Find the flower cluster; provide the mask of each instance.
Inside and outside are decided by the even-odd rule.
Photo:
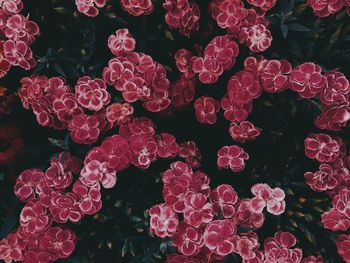
[[[243,262],[264,262],[264,258],[270,262],[283,262],[279,260],[296,260],[290,262],[301,262],[301,250],[293,247],[296,242],[295,238],[292,234],[285,232],[276,233],[275,237],[266,239],[264,246],[265,252],[261,251],[257,236],[254,230],[261,227],[264,222],[263,208],[267,206],[267,211],[278,216],[285,211],[284,192],[279,188],[272,188],[266,184],[255,184],[251,190],[255,197],[251,198],[240,199],[232,186],[225,184],[220,185],[214,189],[210,189],[210,179],[206,174],[200,171],[193,172],[192,168],[187,164],[182,162],[175,162],[162,174],[164,203],[156,205],[149,209],[150,221],[150,232],[161,238],[169,237],[180,254],[173,254],[168,256],[167,262],[212,262],[234,252],[238,254],[243,258]],[[248,230],[244,232],[236,230],[241,227]]]
[[[166,71],[164,66],[156,62],[149,56],[143,53],[137,52],[134,51],[135,45],[135,41],[127,29],[120,29],[115,32],[115,35],[111,35],[108,40],[108,45],[111,51],[116,56],[109,61],[108,66],[103,69],[103,78],[107,84],[114,86],[116,90],[120,91],[125,101],[131,103],[139,100],[143,102],[143,106],[148,110],[152,112],[157,112],[165,110],[170,105],[169,92],[170,83],[166,75]]]
[[[307,0],[308,5],[311,7],[317,17],[327,17],[340,11],[343,7],[347,7],[349,13],[350,2],[346,0],[329,0],[323,1],[311,0]]]
[[[252,52],[261,52],[265,50],[270,46],[272,39],[271,33],[268,28],[269,24],[268,20],[264,17],[265,11],[273,7],[278,2],[273,0],[261,1],[247,1],[254,7],[250,8],[245,8],[243,1],[239,0],[213,0],[210,5],[211,16],[217,21],[218,26],[224,29],[227,29],[228,33],[237,39],[241,43],[245,43]]]
[[[30,47],[33,43],[35,39],[39,34],[39,26],[34,22],[29,20],[29,16],[25,16],[20,13],[23,8],[23,4],[21,0],[4,0],[0,2],[0,32],[1,36],[0,45],[0,78],[7,74],[11,66],[18,66],[26,70],[28,70],[36,66],[36,61],[33,57],[33,53]]]
[[[174,29],[178,29],[181,34],[188,37],[194,32],[199,30],[199,24],[200,14],[199,5],[193,1],[185,0],[164,0],[163,6],[167,12],[165,16],[165,21],[169,26],[170,28]]]

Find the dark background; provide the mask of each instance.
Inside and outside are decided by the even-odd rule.
[[[318,165],[305,157],[303,143],[308,134],[319,131],[313,126],[313,121],[320,111],[317,100],[302,100],[292,90],[278,94],[264,94],[254,102],[253,112],[248,119],[264,131],[257,140],[243,146],[250,156],[244,171],[238,174],[218,170],[216,163],[216,153],[221,146],[234,144],[228,133],[229,122],[225,120],[220,111],[218,122],[214,126],[201,125],[195,120],[194,111],[191,105],[187,108],[170,116],[149,113],[136,103],[136,116],[149,116],[156,123],[158,132],[168,132],[174,134],[179,141],[194,140],[202,152],[202,169],[211,177],[211,187],[224,183],[232,184],[241,197],[251,197],[250,188],[254,183],[263,182],[283,188],[287,194],[287,211],[281,216],[266,215],[265,224],[258,232],[262,244],[265,237],[271,236],[278,230],[291,231],[297,238],[305,256],[322,254],[327,262],[342,262],[336,253],[335,240],[338,234],[325,230],[320,223],[320,215],[332,205],[326,194],[313,192],[305,183],[303,175],[306,171],[315,171]],[[100,77],[103,68],[112,56],[107,47],[107,37],[119,28],[127,27],[137,40],[137,51],[144,52],[168,67],[168,78],[174,82],[179,76],[174,63],[174,53],[181,48],[187,48],[195,52],[194,44],[205,46],[215,35],[225,34],[215,23],[207,12],[208,0],[201,0],[201,29],[189,39],[168,28],[164,21],[165,12],[159,0],[155,1],[155,10],[150,16],[132,17],[120,9],[118,1],[109,1],[98,17],[90,18],[78,13],[73,1],[59,0],[31,1],[25,0],[23,15],[30,13],[30,19],[38,23],[41,33],[32,48],[39,63],[34,72],[51,76],[64,76],[72,87],[80,76]],[[164,262],[164,253],[172,251],[167,242],[149,236],[145,210],[162,201],[160,173],[165,170],[173,160],[159,160],[146,171],[130,168],[118,174],[118,181],[115,188],[103,191],[103,208],[97,215],[85,217],[80,223],[69,225],[80,238],[72,258],[59,262]],[[345,10],[329,18],[318,19],[304,1],[279,1],[278,5],[266,14],[270,21],[273,38],[272,46],[262,54],[267,58],[287,59],[295,66],[306,61],[318,63],[325,69],[339,69],[350,78],[350,19]],[[10,123],[20,128],[25,147],[25,153],[13,163],[0,168],[0,239],[17,226],[19,213],[22,205],[13,195],[13,185],[18,174],[24,169],[32,167],[46,168],[51,155],[64,150],[48,139],[64,140],[67,136],[66,132],[40,127],[31,111],[26,111],[17,101],[11,115],[1,117],[1,123]],[[211,85],[197,85],[196,96],[207,95],[220,99],[226,91],[227,79],[242,68],[242,62],[249,54],[248,48],[241,46],[238,60],[235,66],[221,77],[218,83]],[[19,79],[32,73],[15,68],[4,78],[0,80],[0,84],[8,89],[8,93],[14,93],[19,87]],[[89,147],[68,143],[69,151],[83,159]],[[350,137],[348,127],[337,133],[346,140]],[[224,262],[241,262],[239,257],[229,256]],[[116,100],[121,96],[111,86],[109,90]]]

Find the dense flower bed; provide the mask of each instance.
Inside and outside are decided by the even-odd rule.
[[[2,175],[13,189],[14,197],[4,190],[6,198],[11,195],[9,208],[0,231],[0,258],[6,262],[70,262],[87,262],[177,262],[312,263],[350,261],[350,155],[348,149],[347,123],[350,119],[350,87],[347,69],[335,59],[325,66],[324,61],[297,55],[303,49],[291,36],[292,50],[282,50],[279,46],[293,32],[305,34],[312,30],[312,38],[330,39],[328,45],[349,40],[349,1],[308,1],[297,6],[294,1],[216,0],[201,2],[194,0],[120,0],[113,4],[104,0],[78,0],[57,6],[55,1],[41,4],[17,0],[0,0],[0,78],[11,82],[11,95],[1,86],[0,116],[8,123],[0,126],[0,164],[7,165]],[[308,115],[306,127],[294,121],[299,140],[273,146],[273,142],[289,124],[281,114],[287,106],[292,120],[298,110],[298,104],[304,115]],[[265,161],[270,152],[283,153],[287,161],[279,171],[287,175],[275,177],[272,167],[280,165],[280,159]],[[102,247],[111,250],[122,242],[111,259],[99,259],[95,256]],[[334,25],[326,17],[333,16],[340,29],[330,36],[329,29],[317,29],[319,23]],[[299,16],[308,6],[313,30],[299,23]],[[111,224],[108,235],[102,236],[85,221],[96,225]],[[62,18],[62,24],[54,24],[46,12],[54,12],[53,17]],[[81,247],[91,238],[98,244],[93,249]],[[270,118],[282,118],[282,127],[275,128]],[[53,25],[60,32],[72,32],[66,36],[55,38]],[[141,172],[143,179],[127,179],[129,174]],[[311,233],[305,222],[319,226],[315,234]],[[344,48],[343,59],[350,58],[350,49]],[[317,245],[316,234],[328,243]],[[311,116],[307,110],[300,103],[313,106]],[[268,111],[262,105],[274,108],[269,116],[263,115]],[[313,206],[304,209],[307,198],[311,199]],[[26,124],[26,131],[15,126],[21,122]],[[156,47],[146,45],[147,41],[157,43]],[[203,139],[204,129],[212,129]],[[130,180],[122,187],[119,180]],[[198,130],[191,130],[192,125],[200,125]],[[43,131],[43,137],[31,131]],[[117,197],[119,192],[126,192],[124,197]],[[295,216],[305,221],[296,223]],[[51,145],[39,145],[44,140]],[[69,17],[68,25],[62,17]],[[317,206],[324,201],[324,208]],[[78,257],[86,252],[86,258]]]

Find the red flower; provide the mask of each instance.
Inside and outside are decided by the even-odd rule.
[[[323,257],[320,254],[319,256],[315,257],[317,256],[310,256],[305,258],[300,262],[303,263],[324,263]]]
[[[46,251],[56,255],[57,258],[66,258],[70,256],[74,250],[77,240],[76,236],[72,230],[68,229],[64,229],[60,227],[51,227],[46,230],[44,234],[40,237],[39,242],[39,247],[44,251]]]
[[[255,228],[259,228],[263,225],[265,218],[263,213],[259,213],[253,210],[251,202],[252,203],[250,199],[243,199],[239,204],[236,210],[236,212],[234,218],[234,222],[238,225],[242,226],[243,227]]]
[[[245,160],[249,160],[249,156],[241,147],[234,145],[230,146],[225,146],[220,149],[217,154],[218,158],[217,160],[217,164],[220,169],[226,169],[230,168],[233,172],[237,172],[242,171],[245,167]]]
[[[58,223],[65,223],[69,220],[72,222],[78,222],[81,218],[82,217],[77,198],[77,195],[74,193],[69,193],[65,194],[61,192],[53,192],[51,196],[51,201],[49,209],[53,218],[54,221]]]
[[[194,31],[198,31],[199,27],[200,12],[198,4],[194,2],[186,0],[165,0],[163,6],[167,12],[165,16],[165,21],[169,26],[171,28],[178,29],[181,34],[189,37]]]
[[[233,217],[235,213],[235,209],[234,205],[238,202],[238,196],[236,192],[232,186],[227,184],[222,184],[217,187],[210,192],[210,201],[213,206],[213,210],[216,215],[221,215],[225,218],[231,218]]]
[[[227,90],[229,98],[232,103],[236,105],[243,105],[251,103],[253,99],[258,98],[261,94],[262,90],[257,77],[253,74],[244,70],[237,73],[231,77],[227,85]]]
[[[132,105],[128,103],[114,103],[107,107],[106,112],[106,117],[108,121],[112,124],[120,125],[126,123],[130,120],[130,116],[134,113],[134,109]]]
[[[179,71],[184,74],[185,78],[187,78],[188,79],[193,77],[194,73],[192,69],[193,55],[189,50],[183,49],[181,49],[176,52],[175,57],[176,65]]]
[[[102,205],[100,189],[99,185],[89,186],[84,185],[84,183],[82,183],[83,179],[81,177],[79,180],[75,181],[72,191],[77,195],[79,208],[83,216],[84,214],[91,215],[96,214],[102,207]]]
[[[12,65],[15,66],[19,66],[26,70],[28,70],[35,67],[37,63],[33,57],[33,54],[31,50],[25,42],[21,41],[14,42],[13,40],[7,40],[4,45],[4,52],[6,60]]]
[[[34,22],[33,21],[29,21],[29,18],[24,16],[20,14],[16,14],[14,15],[13,15],[7,20],[5,30],[5,34],[7,38],[16,42],[18,41],[22,41],[28,45],[32,44],[35,38],[39,33],[39,29],[38,25]]]
[[[184,222],[181,222],[178,226],[178,227],[171,239],[175,247],[177,247],[178,251],[182,254],[186,256],[193,256],[198,254],[200,250],[200,249],[203,245],[203,229],[197,229],[189,225]]]
[[[106,0],[75,0],[75,3],[77,7],[78,11],[88,16],[93,17],[97,16],[99,13],[97,7],[100,8],[104,7],[106,3]]]
[[[241,143],[245,143],[245,142],[254,140],[260,135],[261,131],[262,130],[254,126],[251,122],[247,121],[244,121],[237,125],[236,123],[232,122],[229,129],[229,132],[234,141]]]
[[[0,259],[5,261],[5,263],[10,263],[14,261],[23,261],[23,253],[26,245],[17,234],[16,231],[15,233],[11,233],[4,239],[0,240]]]
[[[350,220],[347,216],[336,209],[334,208],[333,208],[328,211],[323,213],[321,217],[322,218],[321,222],[323,223],[325,229],[328,229],[332,231],[345,231],[349,229],[350,227]]]
[[[217,62],[223,65],[224,70],[227,70],[231,68],[236,63],[235,58],[238,56],[239,52],[239,48],[237,44],[237,43],[232,40],[227,36],[218,36],[214,38],[211,41],[206,47],[204,52],[205,56],[208,56],[214,58],[216,62]]]
[[[224,111],[224,118],[230,121],[239,123],[247,119],[247,118],[250,112],[251,114],[252,108],[252,103],[250,103],[239,106],[232,103],[227,95],[226,95],[222,98],[221,102],[221,106]]]
[[[58,119],[59,120],[63,122],[70,122],[74,116],[78,115],[83,113],[83,109],[79,106],[75,98],[74,94],[70,93],[64,93],[54,99],[52,106],[53,110],[56,114]]]
[[[249,49],[254,52],[260,52],[264,51],[271,45],[272,39],[271,32],[267,29],[265,25],[261,24],[257,24],[247,28],[243,28],[243,29],[240,33],[239,39],[240,37],[241,42],[245,41]]]
[[[150,221],[150,232],[153,233],[159,237],[164,238],[168,236],[173,236],[178,227],[179,220],[178,219],[177,215],[173,209],[165,204],[159,204],[154,206],[149,209]]]
[[[183,162],[178,161],[171,164],[169,169],[164,172],[162,177],[163,183],[167,186],[174,183],[172,181],[173,179],[183,175],[184,176],[190,181],[193,174],[192,167],[187,164]]]
[[[217,121],[217,117],[216,114],[219,110],[220,108],[220,104],[218,101],[211,97],[205,96],[201,96],[194,102],[194,106],[196,113],[196,118],[198,122],[205,124],[213,124]]]
[[[315,123],[316,126],[321,129],[326,129],[332,131],[337,131],[341,130],[341,128],[346,126],[348,121],[350,120],[350,104],[349,102],[345,102],[339,105],[328,106],[324,108],[321,114],[316,118]]]
[[[334,172],[333,167],[327,164],[321,164],[318,171],[314,173],[310,172],[306,172],[304,176],[306,179],[307,184],[311,187],[312,190],[317,191],[324,191],[335,188],[338,182],[334,176]]]
[[[209,248],[212,251],[221,256],[225,256],[233,252],[234,248],[234,239],[236,232],[236,226],[232,221],[228,220],[215,220],[207,225],[204,234],[204,242],[205,246]]]
[[[120,0],[120,4],[123,10],[134,16],[147,15],[151,14],[153,11],[154,7],[151,0]]]
[[[184,212],[185,208],[185,198],[188,196],[189,192],[190,177],[186,175],[180,175],[182,176],[177,176],[171,179],[172,180],[169,179],[170,184],[165,184],[163,190],[163,197],[167,205],[172,207],[173,208],[175,212],[180,213]]]
[[[168,133],[161,133],[160,135],[156,135],[155,138],[157,145],[157,153],[159,157],[164,158],[169,158],[174,157],[178,154],[179,150],[179,146],[176,142],[176,138],[172,135]]]
[[[189,187],[189,191],[192,193],[198,193],[202,194],[207,197],[209,197],[210,191],[210,179],[208,175],[200,171],[197,171],[192,174],[190,183]]]
[[[39,169],[27,169],[22,172],[18,177],[16,183],[14,187],[14,191],[18,199],[22,201],[23,202],[34,199],[37,195],[38,192],[37,189],[40,183],[44,178],[45,174]]]
[[[331,137],[329,135],[320,133],[321,134],[312,134],[307,138],[306,138],[304,143],[306,156],[310,158],[315,159],[321,163],[330,163],[336,160],[338,157],[340,153],[340,146],[338,142]]]
[[[338,253],[346,263],[349,263],[350,261],[350,235],[347,235],[343,234],[339,236],[336,241],[337,249]]]
[[[309,0],[307,1],[317,16],[322,17],[326,17],[332,14],[336,13],[343,7],[344,3],[343,1],[339,0],[331,0],[321,1],[313,0]]]
[[[1,78],[6,75],[8,71],[9,71],[11,66],[10,64],[5,57],[4,49],[4,45],[5,41],[1,40],[0,41],[0,78]]]
[[[256,7],[258,7],[265,11],[267,11],[274,7],[276,5],[277,1],[278,0],[248,0],[248,3]]]
[[[199,74],[199,79],[202,83],[207,84],[212,84],[218,81],[219,76],[222,75],[224,68],[223,70],[223,65],[217,62],[213,57],[205,56],[204,58],[200,57],[196,58],[192,64],[192,68],[195,73]]]
[[[72,172],[67,169],[64,166],[58,159],[53,159],[50,166],[46,171],[46,178],[49,186],[54,188],[58,190],[67,188],[72,182]]]
[[[242,258],[244,263],[245,262],[251,262],[250,259],[253,262],[257,262],[253,260],[255,260],[259,259],[259,254],[257,255],[256,253],[259,246],[258,237],[256,233],[252,232],[247,235],[243,235],[241,236],[237,235],[235,239],[235,245],[234,252],[238,253]]]
[[[24,232],[28,234],[32,234],[39,233],[45,230],[52,224],[52,220],[48,214],[47,209],[40,204],[40,202],[36,201],[29,201],[23,208],[21,212],[19,221],[22,228]]]
[[[10,13],[19,13],[23,8],[23,4],[21,0],[3,0],[2,2],[1,0],[0,6],[2,9]]]
[[[171,103],[173,107],[178,108],[183,107],[189,104],[193,101],[195,94],[195,80],[184,78],[186,77],[180,77],[182,78],[178,80],[172,83],[171,82],[170,91],[169,89],[170,95]]]
[[[332,203],[334,208],[335,208],[340,212],[344,214],[350,219],[350,190],[346,189],[342,189],[339,193],[339,194],[334,197]]]
[[[273,189],[267,184],[256,184],[252,186],[251,190],[254,196],[255,196],[251,201],[251,205],[253,210],[258,213],[261,213],[265,207],[267,207],[267,211],[272,214],[277,215],[278,215],[282,214],[285,210],[286,203],[284,202],[285,195],[284,191],[278,187]]]
[[[180,157],[185,158],[185,161],[194,168],[199,168],[201,164],[200,165],[201,155],[200,150],[199,150],[194,141],[188,141],[180,144],[179,155]]]
[[[97,160],[93,160],[85,163],[84,167],[81,171],[81,180],[83,184],[89,187],[94,186],[100,182],[104,188],[111,188],[115,186],[117,180],[116,176],[116,172],[115,170],[108,167],[108,163],[106,162],[100,162]]]
[[[184,220],[184,221],[190,225],[196,228],[197,228],[212,221],[213,217],[213,208],[211,204],[207,202],[207,198],[205,195],[198,193],[188,195],[185,199]]]
[[[166,263],[200,263],[200,260],[195,258],[190,258],[186,256],[174,254],[171,254],[167,256]]]
[[[108,37],[108,46],[112,53],[117,56],[123,54],[123,52],[130,52],[134,51],[136,45],[136,41],[135,40],[132,36],[128,29],[124,28],[125,29],[120,29],[116,30],[115,34]]]
[[[73,140],[78,143],[83,144],[90,144],[96,142],[98,138],[100,132],[98,119],[94,116],[89,116],[82,113],[83,114],[75,115],[73,118],[70,122],[68,127],[71,133],[70,133]]]
[[[134,76],[134,65],[129,61],[123,57],[112,58],[108,63],[108,67],[105,67],[102,73],[103,78],[107,84],[111,85],[115,85],[115,88],[120,91],[124,91],[125,90],[124,85],[125,84],[127,79],[131,80]]]
[[[277,232],[274,236],[274,238],[270,237],[265,240],[264,245],[265,254],[265,258],[267,262],[288,262],[299,263],[302,258],[302,253],[301,249],[297,248],[292,248],[296,243],[296,238],[291,233],[287,232]]]
[[[290,77],[290,81],[291,89],[298,92],[301,97],[306,98],[311,98],[316,96],[320,94],[323,90],[325,86],[326,79],[321,73],[321,68],[313,63],[308,62],[300,65],[292,71]]]
[[[213,9],[212,16],[216,19],[218,24],[221,28],[225,28],[229,29],[234,32],[239,30],[241,24],[243,19],[247,16],[247,11],[244,7],[244,5],[243,1],[237,0],[233,1],[229,0],[226,0],[222,1],[217,1],[218,5]]]
[[[146,169],[150,166],[151,162],[155,160],[157,157],[157,145],[153,137],[152,137],[145,135],[135,135],[130,137],[130,149],[132,153],[132,157],[131,160],[132,164],[136,166],[141,168]]]
[[[289,74],[290,74],[292,70],[292,66],[291,65],[288,61],[284,60],[270,60],[265,63],[264,62],[264,67],[261,73],[261,79],[263,88],[265,92],[273,93],[280,92],[288,88],[289,84]]]
[[[320,95],[321,102],[326,105],[331,105],[342,104],[343,102],[347,102],[349,99],[350,87],[349,82],[345,75],[343,73],[336,71],[329,71],[325,73],[326,81],[326,85],[323,91]]]
[[[79,79],[75,88],[75,95],[78,103],[85,108],[90,110],[95,111],[101,110],[104,105],[107,105],[110,101],[110,95],[107,91],[105,82],[101,79],[97,78],[93,80],[89,76],[84,76]]]

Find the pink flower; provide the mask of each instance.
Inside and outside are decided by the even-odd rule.
[[[338,157],[340,153],[340,146],[338,142],[331,137],[329,135],[320,133],[321,134],[312,134],[307,138],[306,138],[304,143],[306,156],[310,158],[315,159],[321,163],[330,163],[336,160]]]
[[[350,219],[350,190],[346,189],[342,189],[339,193],[339,194],[334,197],[332,203],[334,208],[335,208],[340,212],[344,214]]]
[[[193,1],[185,0],[165,0],[163,6],[167,12],[165,16],[165,21],[169,26],[171,28],[175,29],[179,29],[180,34],[189,37],[194,31],[198,31],[199,27],[199,23],[200,15],[199,5]]]
[[[265,240],[264,245],[265,254],[265,258],[267,262],[288,262],[299,263],[302,258],[302,253],[301,249],[297,248],[292,248],[296,243],[296,238],[291,233],[287,232],[277,232],[274,236],[274,238],[270,237]]]
[[[219,63],[223,65],[224,70],[228,70],[233,67],[236,61],[235,58],[238,56],[239,52],[239,48],[237,43],[229,38],[228,36],[218,36],[214,38],[213,38],[209,44],[206,47],[204,52],[205,56],[209,56],[213,58]]]
[[[257,250],[259,247],[258,237],[256,233],[254,232],[248,233],[250,234],[239,236],[241,235],[237,235],[235,239],[235,247],[234,252],[238,253],[242,258],[244,263],[245,261],[250,262],[251,259],[253,263],[257,261],[253,261],[256,260],[260,256]]]
[[[233,252],[234,248],[234,239],[236,232],[236,226],[232,221],[228,220],[215,220],[207,225],[204,234],[204,242],[205,246],[215,253],[219,255],[224,256],[229,254]]]
[[[350,262],[350,235],[341,234],[337,239],[336,242],[338,254],[342,257],[345,262],[348,263]]]
[[[14,191],[18,199],[22,201],[22,202],[26,202],[33,199],[37,196],[38,192],[38,188],[41,181],[44,180],[45,175],[44,172],[39,169],[33,168],[35,169],[28,169],[23,171],[18,177],[16,183],[14,187]]]
[[[247,119],[247,118],[250,112],[251,114],[252,108],[252,103],[245,104],[239,106],[230,101],[229,97],[226,95],[222,98],[221,102],[221,106],[224,111],[224,115],[225,119],[226,119],[233,122],[239,123]]]
[[[159,237],[164,238],[168,236],[173,236],[178,227],[179,220],[178,219],[177,215],[173,209],[165,204],[159,204],[154,206],[149,209],[150,221],[150,232],[158,236]]]
[[[36,62],[34,58],[33,59],[33,54],[31,50],[25,42],[21,41],[14,42],[13,40],[7,40],[4,45],[4,51],[6,60],[12,65],[15,66],[19,66],[26,70],[28,70],[36,66]]]
[[[324,88],[326,83],[326,79],[321,73],[321,68],[313,63],[309,62],[300,65],[291,72],[290,79],[290,88],[293,90],[298,92],[301,97],[306,98],[310,98],[314,97],[318,95],[322,92]]]
[[[245,142],[254,140],[260,135],[261,131],[262,130],[254,126],[251,122],[247,121],[244,121],[237,125],[236,123],[232,122],[229,129],[229,132],[234,141],[241,143],[245,143]]]
[[[201,96],[194,102],[194,106],[196,114],[196,118],[198,122],[205,124],[214,124],[217,120],[217,118],[216,113],[219,111],[220,107],[220,103],[216,100],[214,98],[205,96]]]
[[[202,83],[207,84],[212,84],[218,81],[219,76],[222,75],[224,69],[223,68],[222,64],[218,63],[214,58],[207,56],[203,57],[205,58],[200,57],[196,58],[192,64],[192,68],[195,73],[199,74],[199,79]]]
[[[19,221],[22,228],[25,233],[30,234],[34,234],[42,232],[45,230],[52,224],[52,220],[49,215],[47,209],[40,204],[40,202],[36,201],[29,201],[23,208],[21,212]]]
[[[313,0],[309,0],[307,1],[317,16],[322,17],[326,17],[334,13],[336,13],[343,7],[344,3],[343,1],[337,0],[331,0],[321,1]]]
[[[222,1],[216,1],[218,2],[218,6],[213,9],[212,16],[216,19],[219,26],[220,27],[225,29],[226,28],[231,30],[232,31],[238,31],[242,22],[242,21],[247,15],[247,11],[244,7],[244,5],[243,1],[237,0],[233,1],[229,0],[226,0]]]
[[[193,171],[191,166],[186,163],[178,161],[176,162],[175,162],[170,165],[170,169],[166,170],[163,174],[162,179],[165,185],[166,186],[170,184],[173,184],[172,180],[178,177],[183,175],[189,181],[190,181],[193,174]]]
[[[13,14],[18,13],[23,9],[23,4],[21,0],[1,0],[0,3],[0,7],[8,12]]]
[[[134,113],[134,109],[132,105],[128,103],[114,103],[107,107],[106,112],[106,117],[108,121],[112,124],[120,125],[126,123],[130,120],[130,116]]]
[[[184,222],[181,222],[178,226],[178,227],[171,239],[175,247],[177,247],[178,251],[182,254],[186,256],[193,256],[198,254],[200,249],[203,245],[203,229],[197,229],[189,225]]]
[[[120,0],[120,4],[123,10],[134,16],[147,15],[151,14],[153,11],[154,7],[151,0]]]
[[[79,208],[83,215],[87,214],[88,215],[92,215],[97,213],[102,207],[100,188],[98,184],[91,186],[87,186],[82,183],[83,179],[81,177],[80,179],[75,181],[72,191],[77,195],[78,204]]]
[[[325,229],[328,229],[332,231],[345,231],[349,229],[350,227],[350,219],[347,217],[342,213],[336,209],[334,208],[333,208],[328,211],[323,213],[321,217],[323,217],[321,221]]]
[[[157,156],[157,145],[153,137],[152,137],[145,135],[135,135],[130,137],[130,149],[132,153],[132,157],[131,160],[132,164],[138,167],[145,169],[147,169],[150,165],[152,161],[156,160]]]
[[[171,254],[167,256],[166,263],[200,263],[200,260],[195,258],[190,258],[186,256],[183,255]]]
[[[252,203],[250,199],[243,199],[239,204],[236,210],[236,212],[234,218],[234,222],[238,225],[242,226],[243,227],[255,228],[259,228],[263,225],[265,218],[263,212],[259,213],[255,211],[252,207]]]
[[[312,190],[317,191],[324,191],[335,188],[338,182],[334,176],[334,172],[333,167],[327,164],[321,164],[318,171],[314,173],[310,172],[306,172],[304,176],[306,179],[306,183],[310,186]]]
[[[157,155],[162,158],[169,158],[174,157],[178,154],[179,150],[179,146],[176,142],[176,138],[172,135],[168,133],[161,133],[160,135],[156,135],[155,138],[157,145]]]
[[[261,73],[261,79],[263,88],[265,92],[273,93],[280,92],[288,88],[289,86],[289,74],[290,74],[292,70],[292,66],[291,65],[288,61],[284,60],[269,60],[264,66],[264,67]]]
[[[136,41],[135,40],[132,36],[128,29],[124,28],[125,29],[120,29],[116,30],[115,34],[108,37],[108,46],[112,53],[117,56],[123,54],[123,52],[130,52],[134,51],[136,45]]]
[[[235,209],[234,205],[238,202],[238,196],[236,192],[232,186],[227,184],[222,184],[217,187],[210,192],[210,201],[213,206],[213,210],[216,215],[221,215],[225,218],[231,218],[233,217],[235,213]]]
[[[107,91],[105,82],[101,79],[97,78],[93,80],[89,76],[84,76],[79,79],[75,88],[75,95],[78,103],[85,108],[93,111],[97,111],[101,110],[104,105],[107,105],[110,101],[110,95]]]
[[[112,58],[108,63],[108,67],[105,67],[102,73],[104,79],[106,83],[110,85],[114,85],[117,90],[121,91],[125,90],[124,85],[125,84],[127,79],[129,78],[131,80],[134,76],[134,71],[135,69],[133,64],[129,61],[123,57]]]
[[[264,51],[271,45],[272,39],[271,32],[267,29],[265,25],[261,24],[256,24],[258,25],[253,25],[252,27],[246,28],[240,33],[241,35],[239,38],[246,41],[246,43],[249,49],[254,52],[260,52]]]
[[[254,6],[257,7],[261,8],[262,10],[267,11],[274,7],[276,5],[277,1],[278,0],[248,0],[248,4],[249,3]]]
[[[230,146],[225,146],[220,149],[217,154],[218,158],[217,160],[217,164],[220,169],[226,169],[230,168],[233,172],[237,172],[242,171],[245,167],[245,160],[249,160],[249,156],[241,147],[234,145]]]
[[[97,160],[93,160],[85,164],[84,167],[81,171],[81,180],[83,184],[89,187],[94,186],[100,182],[104,188],[111,188],[115,186],[117,180],[116,175],[116,171],[108,167],[108,163],[106,162],[100,162]]]
[[[93,17],[97,16],[99,13],[98,8],[101,8],[105,6],[106,2],[106,0],[75,0],[75,1],[78,11],[88,16]]]
[[[251,103],[253,99],[258,98],[261,94],[262,90],[257,77],[253,74],[249,72],[245,71],[240,71],[231,77],[227,85],[227,91],[231,102],[236,105],[243,105]]]
[[[58,190],[67,188],[72,182],[73,177],[71,171],[65,168],[63,163],[61,163],[61,161],[57,159],[53,159],[50,166],[46,171],[45,175],[49,186],[54,188]]]
[[[100,132],[98,119],[94,116],[89,116],[82,113],[83,114],[75,115],[69,124],[69,128],[72,139],[76,142],[82,144],[90,144],[96,142],[98,138]]]
[[[303,263],[324,263],[323,257],[320,254],[319,256],[315,257],[317,256],[310,256],[305,258],[300,262]]]
[[[193,141],[188,141],[180,144],[179,155],[180,157],[185,158],[185,161],[194,168],[199,168],[201,164],[200,165],[201,155],[200,151],[198,148],[195,142]]]
[[[54,112],[57,116],[58,120],[59,120],[63,122],[70,122],[74,116],[78,115],[83,113],[83,109],[78,104],[73,93],[64,93],[54,99],[52,106]]]
[[[5,41],[1,40],[0,43],[0,78],[1,78],[6,75],[8,71],[9,71],[11,66],[10,64],[5,57],[4,50],[4,45]]]
[[[185,204],[185,198],[188,196],[189,192],[189,186],[191,178],[187,175],[183,175],[179,176],[171,177],[167,179],[164,180],[169,180],[169,184],[165,184],[163,190],[163,197],[167,205],[172,207],[176,213],[183,213],[186,207]]]
[[[64,194],[63,192],[54,192],[51,196],[51,201],[49,209],[53,218],[54,221],[58,223],[65,223],[69,220],[72,222],[78,222],[81,218],[82,217],[77,198],[77,195],[74,193],[68,193]]]
[[[255,197],[251,200],[251,204],[254,211],[258,213],[262,212],[265,207],[267,207],[267,211],[272,214],[274,215],[278,215],[282,214],[285,210],[286,203],[284,202],[285,194],[283,190],[277,187],[273,189],[270,186],[266,184],[255,184],[251,189],[252,192]]]
[[[213,208],[211,204],[207,202],[207,197],[202,194],[198,193],[188,195],[185,199],[184,220],[184,221],[190,225],[196,228],[197,228],[212,221],[213,217]]]
[[[46,230],[44,234],[40,238],[39,243],[39,247],[44,251],[50,252],[55,255],[59,258],[66,258],[70,256],[74,250],[77,240],[76,236],[72,230],[59,227],[51,227]]]
[[[179,71],[184,74],[185,78],[187,78],[188,79],[193,77],[194,73],[192,69],[193,55],[189,50],[183,49],[181,49],[176,52],[175,57],[176,65]]]
[[[321,102],[326,105],[333,105],[340,104],[349,100],[350,87],[349,82],[345,75],[343,73],[336,71],[329,71],[325,73],[326,81],[326,85],[323,91],[320,95]]]
[[[32,44],[35,38],[39,33],[39,28],[37,24],[35,22],[29,21],[29,18],[24,16],[20,14],[16,14],[9,17],[9,18],[6,23],[5,32],[6,37],[16,42],[21,41],[22,41],[28,45]]]
[[[10,263],[14,261],[23,261],[23,252],[25,248],[26,244],[21,239],[16,232],[15,233],[11,233],[4,239],[0,240],[0,259],[5,261],[5,263]]]
[[[320,115],[316,118],[315,123],[316,126],[321,129],[326,129],[332,131],[337,131],[341,130],[341,128],[346,126],[348,121],[350,120],[350,104],[349,102],[345,102],[338,105],[334,105],[325,107]]]

